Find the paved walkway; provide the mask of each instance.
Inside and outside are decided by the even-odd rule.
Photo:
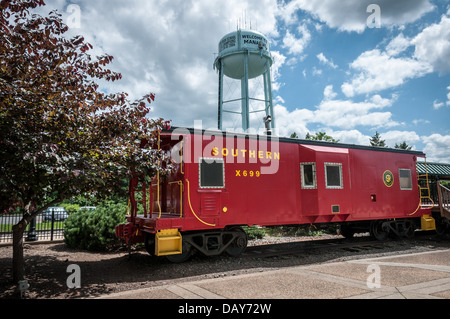
[[[393,257],[386,257],[356,260],[316,265],[300,266],[265,271],[258,273],[194,281],[190,282],[142,289],[103,296],[103,299],[259,299],[337,299],[341,298],[362,299],[450,299],[450,249],[421,253],[400,255]]]

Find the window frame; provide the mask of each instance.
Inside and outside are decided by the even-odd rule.
[[[398,169],[399,179],[399,184],[400,190],[413,190],[412,174],[411,169],[401,168]],[[400,174],[400,171],[405,171],[409,172],[409,183],[410,187],[402,187],[402,178]]]
[[[343,172],[342,163],[335,163],[325,162],[324,165],[325,186],[326,189],[344,189],[343,180]],[[331,185],[333,186],[328,185],[328,177],[327,168],[328,166],[337,167],[338,167],[339,171],[339,180],[340,184],[339,186]]]
[[[317,172],[316,163],[314,162],[302,162],[304,163],[300,163],[301,184],[301,188],[304,189],[317,189]],[[313,181],[313,185],[306,185],[305,180],[305,174],[304,169],[305,165],[312,165]]]
[[[225,187],[225,160],[222,158],[216,158],[201,157],[199,160],[198,164],[199,168],[199,188],[202,189],[224,189]],[[208,162],[208,161],[222,164],[222,177],[223,185],[221,186],[202,186],[202,163],[204,162]]]

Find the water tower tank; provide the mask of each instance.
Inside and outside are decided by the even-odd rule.
[[[214,63],[214,67],[219,71],[219,116],[218,127],[222,130],[222,125],[223,113],[228,111],[224,107],[229,102],[236,101],[236,99],[228,100],[224,97],[223,84],[225,76],[229,78],[241,81],[241,98],[242,110],[240,113],[242,116],[242,127],[244,131],[248,130],[250,125],[250,113],[255,113],[261,111],[254,111],[250,112],[250,102],[258,100],[264,103],[264,109],[266,116],[264,119],[267,125],[267,119],[271,119],[271,127],[274,128],[275,124],[273,112],[270,68],[272,67],[273,61],[270,51],[268,39],[262,34],[256,31],[239,29],[224,36],[219,43],[219,53]],[[249,79],[253,79],[263,75],[264,81],[264,100],[259,97],[253,97],[249,96]]]
[[[216,67],[219,68],[219,60],[221,59],[223,63],[223,71],[226,76],[235,79],[242,79],[244,76],[244,71],[245,55],[248,55],[248,61],[249,69],[248,78],[251,79],[264,74],[271,66],[273,61],[269,49],[269,43],[267,38],[262,34],[255,31],[239,30],[223,36],[219,44],[219,56],[216,62]]]

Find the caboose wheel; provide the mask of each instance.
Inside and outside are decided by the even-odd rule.
[[[192,245],[184,240],[183,239],[182,246],[182,253],[180,254],[170,255],[166,256],[166,260],[167,258],[170,262],[177,263],[182,263],[188,260],[192,255]]]
[[[341,224],[340,226],[339,224],[338,234],[342,235],[343,236],[348,239],[354,237],[355,231],[351,226],[343,224]]]
[[[237,257],[245,251],[248,242],[247,235],[243,229],[239,227],[235,227],[237,228],[232,228],[231,231],[235,232],[235,237],[232,243],[225,250],[227,254],[233,257]]]
[[[153,234],[146,234],[144,243],[146,251],[152,256],[156,255],[155,254],[155,235]]]
[[[370,234],[376,239],[380,241],[384,241],[388,239],[389,233],[389,232],[383,229],[383,221],[372,221],[370,225]]]
[[[409,221],[407,223],[406,221],[405,229],[403,234],[406,238],[411,239],[414,237],[415,233],[415,227],[413,223]]]
[[[450,229],[450,223],[445,219],[440,216],[436,216],[438,215],[432,217],[435,217],[436,229],[435,231],[438,236],[444,236]]]

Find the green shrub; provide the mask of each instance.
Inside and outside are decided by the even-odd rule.
[[[270,236],[281,237],[285,237],[285,236],[289,237],[312,236],[322,236],[324,232],[322,229],[317,229],[313,226],[305,225],[297,226],[293,226],[287,225],[289,226],[281,226],[271,227],[267,229],[267,234]]]
[[[257,226],[253,226],[249,227],[248,226],[244,226],[243,228],[246,233],[247,233],[248,239],[260,239],[264,238],[265,234],[265,233],[264,229],[258,228]]]
[[[66,221],[64,233],[65,235],[65,242],[70,248],[84,249],[92,251],[104,251],[109,249],[120,243],[115,234],[115,226],[125,222],[126,206],[123,204],[107,203],[97,206],[96,210],[80,210],[72,213]]]
[[[68,214],[70,215],[77,212],[80,208],[80,206],[78,204],[62,203],[60,206],[64,207]]]

